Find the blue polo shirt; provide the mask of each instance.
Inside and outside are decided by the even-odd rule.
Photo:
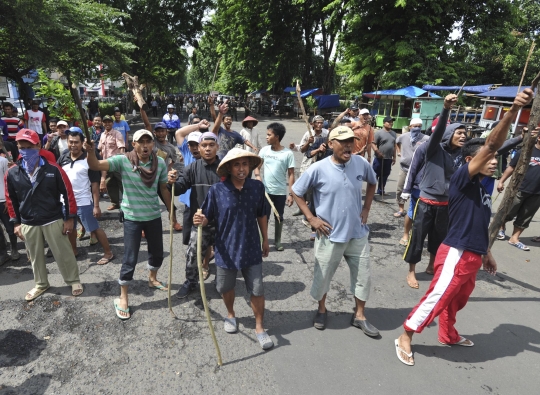
[[[246,179],[242,190],[236,189],[229,178],[222,182],[215,184],[211,187],[201,208],[208,221],[216,223],[215,252],[215,261],[217,266],[232,270],[240,270],[244,268],[262,263],[262,253],[257,218],[267,215],[268,205],[266,201],[264,185],[259,180]]]
[[[369,163],[363,157],[353,154],[351,158],[346,164],[337,164],[332,161],[332,157],[328,157],[310,166],[295,183],[292,188],[293,192],[298,196],[304,195],[309,188],[313,188],[314,206],[318,217],[331,225],[332,229],[329,236],[330,241],[338,243],[345,243],[354,238],[362,238],[368,235],[369,230],[367,226],[362,224],[360,216],[362,209],[362,183],[377,184],[376,175]]]
[[[196,161],[189,149],[187,138],[183,141],[182,145],[178,146],[179,150],[184,158],[184,166],[186,167],[190,164]],[[188,207],[190,207],[190,202],[191,188],[187,192],[179,196],[179,201],[186,205]]]

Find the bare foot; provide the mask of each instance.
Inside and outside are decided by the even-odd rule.
[[[407,282],[410,287],[414,289],[418,289],[419,287],[419,285],[416,279],[415,274],[414,272],[409,272],[409,273],[407,276]]]
[[[434,269],[431,265],[431,268],[429,265],[426,269],[425,273],[429,274],[430,275],[434,275]]]

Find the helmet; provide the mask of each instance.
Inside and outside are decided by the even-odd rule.
[[[167,107],[167,109],[172,109],[170,108],[174,109],[176,107],[172,104],[169,104]]]

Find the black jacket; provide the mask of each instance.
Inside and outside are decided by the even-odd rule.
[[[63,218],[62,205],[59,195],[63,196],[66,215],[67,218],[74,218],[77,214],[77,207],[71,184],[65,172],[56,164],[48,162],[45,158],[40,157],[40,163],[34,186],[22,165],[22,159],[9,169],[5,178],[6,201],[11,222],[22,224],[38,226],[47,224]]]

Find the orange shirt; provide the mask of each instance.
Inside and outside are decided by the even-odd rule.
[[[374,139],[374,132],[372,127],[368,124],[364,124],[359,121],[353,121],[351,126],[354,133],[360,139],[355,139],[354,145],[354,149],[353,154],[359,154],[364,155],[367,150],[365,149],[367,148],[371,149],[371,145]]]

